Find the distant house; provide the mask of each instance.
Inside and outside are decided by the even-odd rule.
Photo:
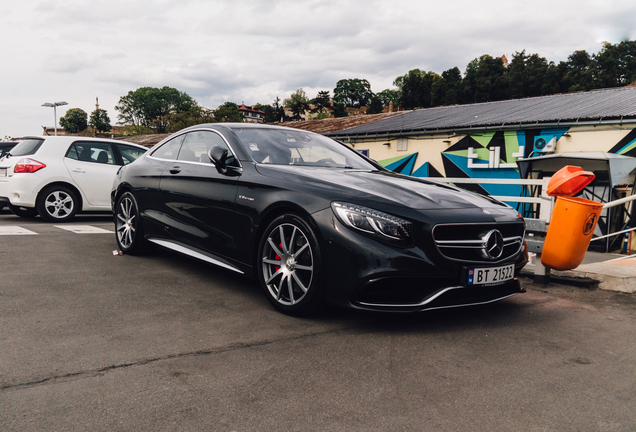
[[[263,111],[255,109],[251,106],[246,105],[242,104],[238,106],[238,111],[244,115],[245,122],[252,123],[263,123],[265,114]]]

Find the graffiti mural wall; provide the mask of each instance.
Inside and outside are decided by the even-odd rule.
[[[636,157],[636,129],[598,128],[588,127],[586,128],[561,128],[514,130],[472,134],[453,137],[445,137],[409,138],[405,151],[391,151],[394,142],[384,143],[366,143],[371,156],[388,169],[407,175],[420,177],[488,178],[519,179],[516,162],[517,158],[527,158],[553,153],[592,151],[608,152]],[[485,185],[475,185],[472,189],[478,192],[504,196],[520,196],[522,186],[512,185]],[[356,149],[365,147],[364,143],[356,143]],[[393,157],[382,158],[385,154]]]

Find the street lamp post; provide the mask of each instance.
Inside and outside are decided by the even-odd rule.
[[[57,106],[69,105],[68,104],[68,103],[64,101],[59,101],[61,102],[48,103],[48,102],[43,104],[42,106],[47,107],[53,107],[54,109],[54,124],[55,136],[57,136],[57,119],[56,110]]]

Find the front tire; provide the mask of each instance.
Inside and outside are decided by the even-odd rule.
[[[144,236],[142,223],[138,206],[136,199],[131,192],[126,192],[118,198],[114,211],[115,215],[116,238],[119,249],[126,254],[137,255],[144,253],[147,249],[148,243]]]
[[[316,235],[310,226],[301,218],[292,214],[287,214],[279,217],[268,225],[259,244],[257,265],[259,280],[270,303],[278,310],[286,314],[299,316],[311,314],[321,309],[324,304],[324,289],[321,276],[322,264],[320,249]]]
[[[36,207],[37,211],[42,218],[49,222],[66,222],[72,220],[78,211],[80,203],[74,191],[64,186],[54,186],[44,189],[38,198]]]

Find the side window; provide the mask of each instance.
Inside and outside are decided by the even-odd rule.
[[[187,134],[178,156],[178,160],[196,162],[211,163],[208,154],[209,150],[214,146],[219,146],[228,150],[229,155],[228,164],[233,166],[234,162],[234,156],[221,136],[216,133],[208,131],[199,131],[195,132],[191,132]]]
[[[135,147],[130,146],[121,144],[117,144],[118,148],[123,161],[123,164],[126,165],[134,161],[146,152],[146,150]]]
[[[75,146],[75,144],[72,144],[68,151],[66,155],[67,158],[76,159],[74,160],[79,160],[79,156],[77,150]]]
[[[75,142],[68,150],[66,157],[86,162],[89,162],[105,164],[114,164],[115,162],[112,146],[108,143],[88,142]]]
[[[179,152],[180,147],[184,137],[184,134],[174,138],[161,145],[159,148],[153,151],[152,156],[161,159],[176,160]]]

